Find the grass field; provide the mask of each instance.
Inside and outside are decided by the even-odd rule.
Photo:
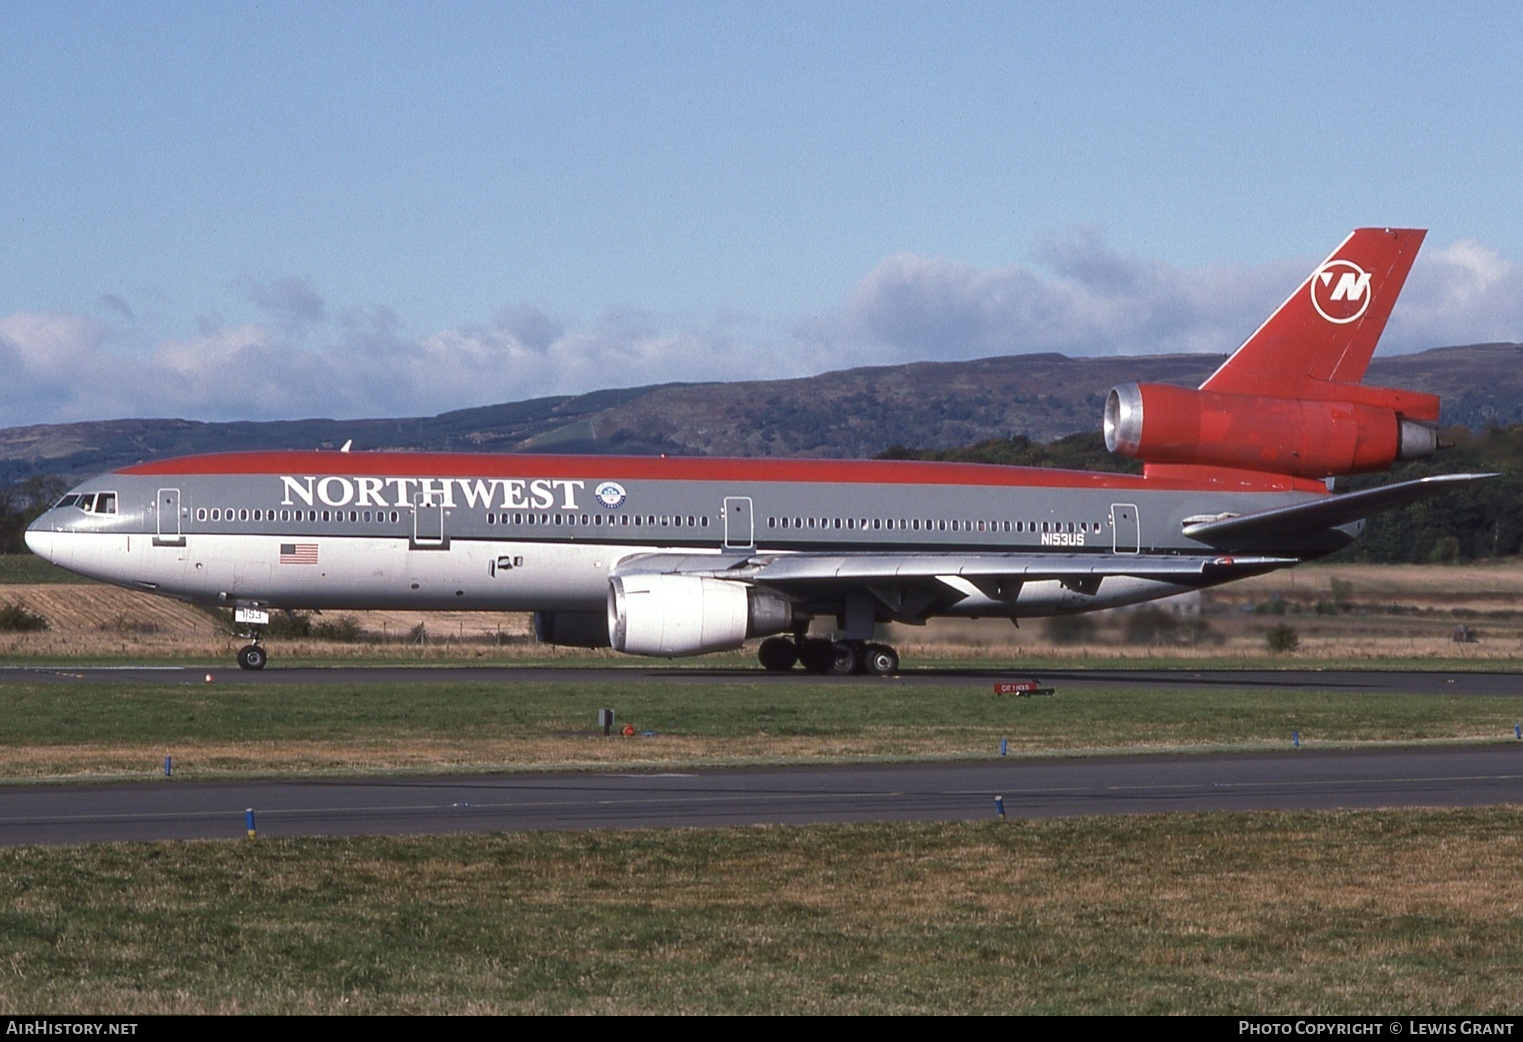
[[[0,850],[0,1013],[812,1012],[1514,1014],[1523,956],[1523,808],[1472,810],[1215,815],[930,824],[527,834],[433,838],[130,844]],[[1284,747],[1297,730],[1307,746],[1509,739],[1523,712],[1518,698],[1375,696],[1309,689],[1217,691],[1065,685],[1054,699],[994,698],[986,681],[929,689],[899,682],[746,684],[679,678],[670,684],[621,684],[615,672],[605,682],[488,684],[463,679],[374,685],[18,683],[0,686],[0,781],[155,777],[172,754],[178,778],[437,770],[516,770],[994,756],[1002,737],[1015,754]],[[1105,616],[1084,640],[1043,625],[949,623],[900,635],[907,662],[1059,665],[1296,665],[1502,669],[1523,663],[1523,565],[1461,569],[1302,569],[1225,588],[1202,606],[1206,637],[1136,640],[1124,615]],[[14,662],[199,661],[224,670],[235,642],[198,609],[90,584],[57,587],[23,568],[0,591],[0,604],[24,599],[52,623],[45,633],[0,635],[0,658]],[[367,614],[363,626],[388,644],[277,643],[275,661],[607,661],[529,646],[520,616]],[[1281,621],[1297,627],[1303,644],[1295,655],[1267,656],[1263,631]],[[593,730],[602,706],[654,737],[604,739]],[[1448,640],[1458,622],[1480,631],[1478,645]]]
[[[818,683],[742,684],[708,679],[659,684],[552,682],[491,683],[446,679],[361,686],[348,684],[221,685],[200,683],[10,683],[0,688],[5,724],[0,730],[0,781],[154,776],[170,754],[180,778],[397,771],[504,771],[992,757],[1004,738],[1012,754],[1284,748],[1295,730],[1305,746],[1506,740],[1523,714],[1523,697],[1377,696],[1316,689],[1241,690],[1065,685],[1054,698],[997,698],[984,680],[927,689],[891,680],[849,685]],[[604,738],[595,726],[597,710],[606,706],[650,737]]]
[[[107,1013],[1095,1013],[1516,1014],[1523,959],[1523,810],[1490,810],[1173,816],[1046,821],[527,834],[442,838],[169,843],[0,850],[0,1012]]]
[[[0,585],[19,584],[67,584],[71,585],[88,584],[93,581],[53,565],[49,562],[30,553],[15,554],[0,554]]]

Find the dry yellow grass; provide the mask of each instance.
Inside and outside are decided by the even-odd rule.
[[[350,743],[288,739],[249,742],[161,741],[151,746],[127,743],[17,746],[5,749],[3,776],[8,782],[35,779],[80,781],[148,779],[161,775],[165,755],[171,755],[177,774],[199,777],[276,775],[369,774],[428,771],[572,771],[614,767],[635,770],[676,766],[937,759],[971,754],[935,732],[910,735],[747,736],[744,741],[725,736],[661,735],[631,739],[538,736],[522,739],[479,739],[463,736],[435,739],[408,738]]]
[[[1181,619],[1199,618],[1206,631],[1200,640],[1127,641],[1128,608],[1088,615],[1095,631],[1083,640],[1055,640],[1054,625],[1045,620],[1023,620],[1018,628],[1001,621],[934,620],[925,627],[893,627],[892,638],[903,654],[919,657],[1101,659],[1168,660],[1263,660],[1267,630],[1284,622],[1300,634],[1300,650],[1282,658],[1286,663],[1327,661],[1454,660],[1501,664],[1523,658],[1523,559],[1469,565],[1307,565],[1205,591]],[[1467,625],[1479,638],[1474,644],[1454,642],[1457,625]],[[1337,605],[1333,583],[1345,584],[1346,607]],[[1139,610],[1176,610],[1175,602],[1164,601]],[[1280,613],[1255,612],[1279,603]]]
[[[0,897],[12,938],[0,984],[0,1012],[145,1013],[589,1013],[1175,1013],[1398,1016],[1516,1012],[1523,915],[1519,810],[1501,809],[1163,816],[996,822],[533,833],[427,838],[104,845],[0,850]]]
[[[1354,602],[1393,603],[1418,607],[1523,610],[1523,559],[1510,558],[1479,563],[1444,565],[1323,564],[1315,563],[1234,583],[1214,591],[1212,596],[1224,600],[1264,599],[1276,592],[1310,602],[1330,597],[1333,578],[1350,583]]]
[[[0,634],[0,657],[33,658],[228,658],[243,641],[212,614],[200,608],[149,594],[105,585],[12,584],[0,586],[0,603],[18,603],[49,621],[47,631]],[[353,617],[364,632],[379,639],[387,654],[421,658],[550,656],[582,653],[542,647],[532,642],[530,617],[524,613],[380,611],[333,613],[325,618]],[[305,640],[280,640],[276,645],[282,655],[297,657],[351,658],[376,655],[376,644]]]
[[[1210,660],[1263,659],[1265,631],[1282,621],[1297,629],[1302,647],[1285,661],[1443,659],[1498,663],[1523,657],[1523,559],[1468,565],[1307,565],[1207,591],[1198,601],[1207,636],[1192,643],[1170,640],[1128,643],[1125,611],[1094,613],[1095,632],[1086,640],[1065,643],[1054,639],[1051,623],[1025,619],[1019,628],[1000,620],[935,620],[926,627],[890,627],[889,637],[907,658],[1020,659],[1188,659]],[[227,658],[241,642],[207,613],[175,601],[104,585],[36,585],[0,586],[0,601],[20,602],[50,621],[47,632],[0,635],[0,658]],[[462,612],[345,612],[367,633],[381,637],[383,654],[425,659],[607,658],[599,653],[544,647],[533,642],[529,617],[522,613]],[[279,657],[349,658],[375,656],[379,645],[280,640],[271,644]],[[1470,626],[1479,636],[1477,643],[1456,643],[1452,638],[1458,624]],[[1345,585],[1347,610],[1333,611],[1335,581]],[[1250,609],[1279,601],[1286,614],[1253,614]]]

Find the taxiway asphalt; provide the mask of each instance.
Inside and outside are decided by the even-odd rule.
[[[899,820],[966,820],[995,816],[998,796],[1008,817],[1050,817],[1095,814],[1523,804],[1523,741],[1492,744],[1155,756],[1007,758],[960,762],[697,770],[675,772],[534,774],[200,782],[171,779],[138,783],[0,786],[0,845],[244,836],[246,810],[253,809],[259,836],[407,834],[566,828],[675,827]],[[273,668],[257,674],[214,669],[218,682],[260,686],[299,683],[387,684],[454,680],[503,683],[552,680],[586,683],[791,683],[822,678],[739,669],[340,666],[329,668]],[[1042,682],[1247,688],[1323,688],[1394,695],[1498,697],[1523,693],[1515,674],[1322,671],[1043,671]],[[204,684],[205,668],[15,667],[0,670],[0,687],[21,682]],[[831,684],[992,685],[1013,675],[1008,670],[920,669],[896,678],[844,678]]]
[[[1425,806],[1476,806],[1523,802],[1523,743],[1471,746],[1088,758],[1016,759],[947,763],[678,771],[273,781],[184,782],[0,787],[0,845],[242,837],[250,808],[259,836],[422,834],[516,830],[725,826],[907,820],[971,820],[996,816],[998,796],[1008,818],[1113,814]]]

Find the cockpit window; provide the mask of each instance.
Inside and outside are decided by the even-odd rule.
[[[73,504],[84,512],[100,514],[115,514],[117,510],[117,494],[113,492],[104,492],[96,494],[86,494],[75,497],[66,497],[58,506],[68,506],[68,500],[72,498],[78,500]]]
[[[55,509],[60,509],[75,505],[81,497],[76,494],[68,494],[61,498],[55,505]]]

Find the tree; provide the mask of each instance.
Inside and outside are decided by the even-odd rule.
[[[1276,654],[1293,652],[1298,650],[1300,642],[1298,633],[1294,628],[1285,623],[1280,623],[1266,632],[1266,645],[1269,651]]]

